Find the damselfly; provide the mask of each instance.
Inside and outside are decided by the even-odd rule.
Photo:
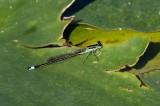
[[[43,67],[47,65],[56,63],[61,61],[66,60],[73,57],[83,54],[87,54],[87,56],[83,63],[87,60],[88,56],[92,53],[97,59],[98,61],[98,58],[96,54],[95,53],[98,49],[100,52],[100,50],[103,46],[99,40],[97,43],[97,44],[92,45],[85,47],[87,48],[77,50],[69,53],[63,54],[58,56],[52,57],[47,60],[48,61],[42,64],[37,65],[29,67],[28,66],[28,70],[32,70],[38,68]]]

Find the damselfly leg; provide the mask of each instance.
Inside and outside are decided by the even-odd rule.
[[[89,52],[86,57],[84,61],[83,60],[83,65],[87,60],[88,58],[91,53],[92,52]]]
[[[98,62],[99,60],[96,54],[94,53],[96,52],[92,52],[96,58],[97,60]]]
[[[99,61],[98,56],[94,53],[97,51],[91,51],[93,52],[89,52],[86,57],[84,61],[83,60],[83,65],[87,60],[88,58],[91,53],[96,57],[97,61]]]

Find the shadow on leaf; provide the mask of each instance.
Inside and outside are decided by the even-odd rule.
[[[64,11],[61,15],[60,19],[61,19],[62,21],[63,17],[67,17],[71,16],[85,7],[89,4],[95,1],[96,0],[75,0],[71,5],[71,6]]]

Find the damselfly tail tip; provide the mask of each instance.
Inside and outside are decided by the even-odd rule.
[[[36,68],[33,66],[27,68],[28,70],[32,70]]]

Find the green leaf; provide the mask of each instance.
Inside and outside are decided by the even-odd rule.
[[[43,45],[49,43],[56,42],[61,35],[63,27],[66,25],[66,22],[62,22],[59,17],[59,15],[63,8],[70,3],[71,0],[60,1],[54,0],[49,0],[45,1],[39,0],[30,0],[26,1],[16,0],[12,1],[12,0],[9,1],[1,0],[0,8],[2,12],[1,11],[0,20],[0,26],[1,35],[0,37],[4,36],[2,39],[6,37],[7,36],[13,36],[8,39],[9,40],[19,41],[21,44],[28,45],[38,46]]]
[[[75,14],[76,18],[73,20],[80,20],[83,22],[87,23],[92,24],[92,25],[83,24],[77,25],[70,25],[66,31],[70,31],[70,29],[74,29],[73,31],[71,30],[70,35],[67,40],[73,44],[75,45],[80,44],[82,44],[79,42],[85,42],[81,45],[77,45],[79,46],[83,46],[87,43],[91,44],[97,40],[101,40],[106,46],[118,44],[120,44],[128,39],[133,36],[148,36],[150,39],[150,43],[149,47],[144,55],[136,65],[135,67],[124,70],[126,71],[130,71],[130,72],[135,74],[141,76],[141,73],[146,73],[160,69],[159,62],[159,49],[160,35],[160,31],[152,31],[155,30],[160,29],[159,26],[159,22],[160,20],[158,19],[159,15],[159,3],[157,0],[153,2],[148,0],[146,1],[129,1],[123,0],[118,2],[118,1],[105,0],[105,1],[96,0],[90,4],[85,8],[83,10],[79,11]],[[117,64],[126,59],[123,56],[124,53],[129,51],[125,51],[124,50],[122,56],[120,54],[120,52],[118,52],[114,49],[112,53],[112,54],[106,56],[117,59],[112,63],[111,59],[106,59],[109,64],[110,60],[112,64]],[[115,61],[119,58],[120,57],[122,57],[120,62]],[[129,30],[128,31],[129,28],[138,30],[140,31]],[[133,55],[128,55],[129,57],[127,58],[132,58]],[[77,3],[73,3],[71,6],[75,7],[73,6]],[[147,85],[152,85],[152,83],[147,83]],[[104,8],[104,3],[105,5],[108,8]],[[99,26],[97,27],[92,26],[93,24],[94,25]],[[119,55],[115,56],[116,52]],[[107,30],[105,30],[100,28],[105,28]],[[106,65],[108,69],[108,64],[106,64]],[[113,28],[117,28],[113,30],[112,31]],[[150,15],[147,14],[149,13]],[[141,31],[146,31],[144,32]],[[132,66],[135,64],[131,65]]]
[[[2,106],[18,106],[16,105],[25,106],[36,106],[34,105],[43,106],[62,106],[66,105],[71,106],[79,106],[100,105],[98,106],[107,105],[117,105],[122,106],[130,104],[131,105],[142,105],[142,103],[145,105],[160,105],[158,96],[159,92],[157,91],[153,93],[150,89],[146,88],[140,88],[139,85],[140,83],[133,74],[127,73],[120,73],[107,71],[100,64],[101,60],[106,62],[104,56],[105,58],[105,53],[99,56],[100,62],[97,64],[91,62],[95,60],[94,56],[90,56],[88,60],[85,64],[82,63],[85,58],[85,55],[80,56],[59,64],[52,65],[32,71],[27,71],[27,66],[38,64],[45,62],[47,58],[68,52],[68,50],[75,50],[74,48],[56,49],[40,49],[36,50],[25,48],[16,43],[18,40],[21,44],[36,45],[41,45],[52,42],[57,41],[61,31],[64,27],[65,23],[59,21],[59,15],[61,11],[70,1],[68,0],[63,1],[57,0],[48,0],[46,1],[38,0],[33,1],[33,0],[22,1],[18,0],[0,0],[0,9],[4,12],[0,16],[1,21],[0,28],[0,43],[1,41],[0,50],[1,59],[0,66],[0,102]],[[133,45],[135,48],[140,42],[145,45],[140,45],[141,50],[137,53],[135,57],[143,52],[148,42],[148,38],[144,37],[135,37],[130,39],[130,41],[125,43]],[[127,44],[123,44],[112,48],[120,47],[122,48]],[[110,49],[107,53],[112,51]],[[126,50],[131,49],[128,45],[129,48]],[[105,46],[104,49],[108,49]]]
[[[159,54],[160,48],[160,44],[158,43],[150,43],[145,53],[141,58],[140,56],[140,59],[137,64],[133,67],[132,68],[128,68],[122,71],[128,71],[139,76],[140,76],[140,77],[144,82],[146,85],[155,90],[158,90],[158,87],[156,87],[160,85],[158,85],[159,83],[158,84],[159,81],[159,77],[158,79],[160,66],[159,64],[160,62],[159,57],[160,59],[160,52]]]
[[[159,30],[160,28],[159,12],[160,8],[159,6],[160,4],[159,0],[154,0],[154,2],[150,0],[119,0],[121,1],[115,0],[117,1],[113,0],[86,0],[80,1],[78,0],[70,6],[73,8],[73,7],[77,7],[75,8],[82,7],[78,5],[78,3],[83,5],[87,4],[87,6],[81,10],[81,9],[75,13],[71,11],[69,12],[68,13],[75,15],[75,21],[77,20],[86,23],[106,29],[112,29],[123,28],[132,29],[140,31],[146,31],[144,32]],[[67,15],[67,13],[68,12],[64,12],[65,14],[63,15]]]

